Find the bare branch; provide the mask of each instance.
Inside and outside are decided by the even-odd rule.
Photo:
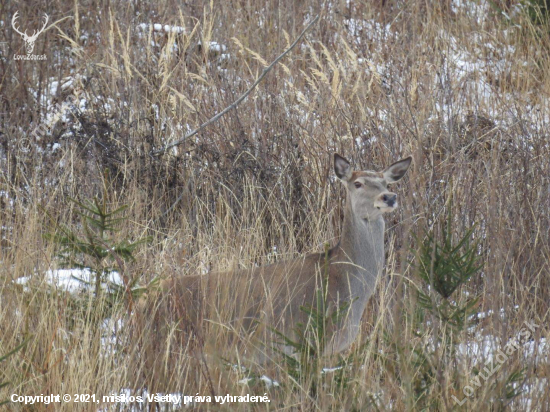
[[[317,15],[307,26],[293,43],[267,67],[263,70],[261,74],[247,91],[243,94],[234,102],[223,110],[205,122],[182,138],[165,146],[162,148],[151,152],[151,155],[156,156],[163,154],[170,149],[183,143],[189,138],[193,136],[209,125],[213,123],[223,116],[242,102],[255,88],[263,79],[272,68],[286,55],[299,43],[305,34],[319,18]]]

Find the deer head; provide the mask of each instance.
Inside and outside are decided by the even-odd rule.
[[[31,54],[34,48],[35,42],[39,34],[43,32],[48,22],[49,17],[46,13],[44,16],[44,23],[42,27],[39,31],[34,31],[31,36],[27,35],[26,31],[22,33],[16,26],[16,21],[18,17],[18,12],[16,12],[12,19],[12,26],[15,31],[23,37],[25,44],[27,54]]]
[[[378,217],[385,213],[395,210],[397,206],[397,194],[391,192],[389,186],[402,178],[407,171],[411,163],[412,158],[408,157],[393,164],[381,172],[369,171],[353,171],[350,164],[346,159],[336,153],[334,159],[335,172],[337,176],[346,186],[350,199],[352,212],[358,217],[363,219],[370,220]]]

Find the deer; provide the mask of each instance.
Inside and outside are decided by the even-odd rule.
[[[385,266],[384,234],[385,228],[384,215],[397,209],[397,194],[389,190],[390,186],[402,179],[411,164],[412,158],[408,157],[394,163],[380,172],[366,170],[354,171],[348,161],[338,154],[334,154],[334,172],[345,188],[346,194],[343,223],[340,239],[335,246],[322,252],[251,269],[183,276],[165,282],[161,288],[170,290],[174,307],[183,308],[179,313],[196,322],[207,320],[212,323],[234,329],[242,335],[259,337],[261,333],[275,330],[287,336],[295,334],[297,325],[308,321],[304,306],[315,304],[316,294],[324,285],[323,291],[327,312],[334,311],[344,305],[347,309],[345,315],[326,331],[326,341],[322,355],[336,354],[344,351],[352,345],[360,332],[362,316]],[[283,345],[282,350],[291,355],[291,348]],[[257,325],[268,325],[262,328]]]
[[[31,36],[28,35],[26,31],[22,32],[16,27],[16,23],[18,16],[18,11],[12,16],[12,26],[15,31],[22,36],[25,43],[26,51],[27,55],[32,54],[36,40],[39,34],[41,34],[45,29],[49,19],[49,16],[46,14],[44,14],[44,23],[41,29],[37,31],[35,30]]]

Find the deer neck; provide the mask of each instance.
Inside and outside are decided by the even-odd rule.
[[[382,216],[369,220],[364,219],[357,216],[353,213],[350,198],[347,198],[346,207],[342,233],[338,249],[339,258],[343,260],[351,263],[346,269],[347,274],[354,275],[349,278],[350,286],[363,289],[364,287],[373,290],[376,279],[382,272],[384,264],[384,234],[385,224]]]

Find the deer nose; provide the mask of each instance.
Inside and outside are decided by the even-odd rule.
[[[382,200],[390,207],[394,205],[396,201],[397,195],[395,194],[385,194],[382,196]]]

